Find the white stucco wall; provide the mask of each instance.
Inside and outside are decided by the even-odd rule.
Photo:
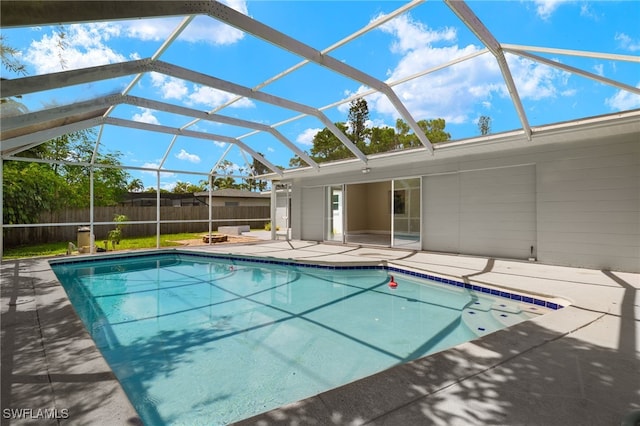
[[[551,264],[640,272],[640,137],[637,132],[608,138],[541,144],[531,142],[500,151],[463,154],[442,158],[434,157],[395,167],[371,167],[371,173],[364,175],[355,171],[297,179],[294,184],[302,201],[298,219],[302,238],[321,241],[324,199],[318,185],[360,182],[407,177],[423,177],[423,196],[422,229],[423,249],[459,253],[503,257],[527,258],[529,245],[535,245],[535,255],[539,261]]]
[[[442,175],[428,175],[423,178],[423,204],[426,210],[423,215],[422,247],[426,250],[527,259],[531,253],[531,247],[536,248],[536,170],[534,165],[519,165],[511,167],[502,167],[479,170],[463,171]]]
[[[301,225],[300,236],[302,240],[322,241],[324,238],[324,228],[323,224],[324,216],[324,204],[325,198],[324,187],[316,187],[312,188],[305,188],[300,192],[301,197],[300,212],[302,221],[300,220]],[[295,191],[292,195],[298,195]]]

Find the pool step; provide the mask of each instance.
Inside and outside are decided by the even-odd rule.
[[[521,322],[526,319],[519,315],[503,311],[496,311],[491,312],[494,319],[502,324],[507,327],[514,325]]]
[[[497,311],[514,314],[520,314],[522,311],[519,305],[515,305],[507,302],[496,302],[492,304],[491,309],[495,311]]]
[[[490,311],[483,311],[475,308],[475,306],[465,309],[462,313],[462,320],[467,327],[477,336],[481,336],[496,331],[504,326],[494,317]]]
[[[492,307],[492,303],[488,301],[481,299],[477,299],[479,300],[476,300],[467,307],[476,311],[486,312],[490,311]]]
[[[515,314],[520,314],[523,310],[520,304],[511,302],[505,299],[505,301],[498,301],[482,299],[481,298],[472,302],[468,307],[480,311],[487,312],[492,310],[510,313]]]
[[[528,312],[524,312],[520,305],[507,302],[478,299],[468,306],[462,313],[462,319],[469,329],[477,335],[481,336],[521,322],[531,316]]]

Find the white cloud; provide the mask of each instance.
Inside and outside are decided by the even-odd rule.
[[[141,58],[137,52],[119,53],[106,43],[113,38],[131,38],[146,41],[165,41],[183,19],[179,18],[160,18],[158,19],[149,19],[81,24],[74,24],[62,27],[62,29],[43,34],[39,40],[34,40],[23,55],[24,62],[34,66],[36,74],[40,74],[89,67]],[[197,16],[187,27],[178,39],[192,43],[201,42],[217,45],[227,45],[236,43],[244,37],[244,32],[207,16]],[[244,14],[248,14],[246,0],[228,0],[223,2]]]
[[[267,152],[271,152],[272,153],[276,151],[275,149],[271,147],[267,147]]]
[[[144,19],[128,21],[122,23],[123,27],[123,31],[127,37],[137,39],[144,41],[163,41],[171,34],[181,21],[181,18],[160,18],[158,19]]]
[[[630,37],[624,33],[616,33],[615,38],[620,48],[626,50],[633,52],[640,50],[640,40],[635,40]]]
[[[145,162],[142,166],[143,168],[152,169],[158,169],[160,166],[159,160],[153,162]],[[141,170],[140,173],[144,175],[149,175],[155,178],[157,177],[157,172],[154,170]],[[161,172],[160,175],[163,178],[173,178],[177,176],[177,174],[172,172]],[[155,187],[155,184],[150,186]],[[162,188],[162,183],[161,186]]]
[[[153,111],[147,108],[142,108],[140,107],[141,112],[133,115],[132,120],[134,121],[152,124],[160,124],[157,118],[153,115]]]
[[[187,104],[197,104],[209,107],[215,107],[225,103],[236,97],[236,95],[206,86],[195,86],[194,91],[188,95]],[[249,99],[243,98],[230,105],[231,108],[250,108],[256,105]]]
[[[317,128],[310,128],[305,130],[297,136],[296,141],[297,142],[301,144],[306,145],[312,146],[313,144],[313,140],[316,134],[322,130],[323,129]]]
[[[177,182],[176,181],[170,182],[163,182],[161,181],[160,185],[161,189],[171,192],[172,192],[175,187],[177,184]]]
[[[555,97],[561,92],[560,89],[565,87],[571,74],[567,72],[543,64],[539,64],[528,59],[518,57],[508,54],[507,59],[519,94],[522,99],[540,100],[546,98]]]
[[[494,98],[510,99],[498,63],[493,56],[487,53],[393,87],[394,91],[416,120],[439,118],[444,118],[448,124],[471,122],[477,115],[476,109],[480,104],[486,108],[494,104]],[[461,57],[476,53],[484,47],[471,45],[463,46],[456,44],[455,29],[432,30],[404,15],[385,24],[383,31],[393,34],[394,38],[390,48],[394,51],[401,51],[403,55],[394,68],[389,71],[387,82],[392,82]],[[559,70],[511,55],[506,55],[521,98],[538,100],[569,92],[560,92],[560,88],[565,90],[569,74]],[[394,118],[399,118],[399,114],[386,97],[380,94],[367,96],[370,111],[387,115]],[[343,109],[348,110],[348,105],[342,105]],[[358,91],[366,90],[362,86]]]
[[[203,42],[214,45],[230,45],[239,41],[244,37],[244,33],[240,30],[223,23],[207,16],[199,16],[194,19],[184,31],[178,39],[192,43]]]
[[[228,45],[236,43],[244,37],[244,32],[221,22],[213,18],[201,15],[196,17],[184,30],[180,35],[178,40],[194,43],[202,42],[214,45]],[[145,41],[163,41],[176,29],[182,20],[182,18],[160,18],[156,19],[133,20],[122,23],[123,27],[123,31],[128,37],[139,39]],[[222,2],[248,16],[248,11],[246,1],[242,0],[223,0]]]
[[[470,120],[474,114],[473,110],[477,104],[491,99],[493,95],[503,96],[507,95],[499,68],[493,57],[485,54],[468,61],[463,62],[439,71],[393,87],[394,91],[416,120],[438,118],[443,118],[449,123],[460,123]],[[479,48],[471,45],[463,48],[456,46],[438,48],[430,46],[424,46],[409,52],[401,59],[387,81],[393,81],[458,57],[477,52]],[[398,119],[400,115],[385,96],[377,94],[367,97],[370,110],[385,114]]]
[[[149,73],[151,80],[151,85],[159,90],[162,98],[179,100],[190,106],[197,105],[209,108],[213,108],[223,104],[235,98],[236,95],[206,86],[189,84],[185,81],[180,79],[155,72]],[[253,101],[246,98],[242,98],[229,106],[229,108],[251,108],[256,106]]]
[[[147,162],[142,165],[143,168],[154,169],[158,169],[160,166],[159,159],[158,161],[152,162]],[[155,170],[144,170],[140,172],[145,175],[149,175],[154,177],[155,179],[157,176],[157,174]],[[175,173],[171,172],[161,172],[160,175],[164,178],[172,178],[177,176]],[[155,187],[155,183],[154,185],[150,185],[154,187]]]
[[[120,26],[110,23],[92,23],[90,24],[78,24],[70,25],[59,31],[43,34],[41,40],[33,40],[23,56],[25,62],[34,66],[36,74],[48,73],[90,67],[106,64],[127,61],[126,57],[107,46],[106,42],[112,38],[120,35]]]
[[[589,18],[595,21],[599,21],[600,20],[600,16],[592,9],[591,5],[587,3],[583,3],[580,7],[580,16],[584,17]]]
[[[640,108],[640,96],[624,90],[619,90],[615,95],[605,100],[605,104],[613,110],[616,111],[620,111],[629,110],[633,109]],[[635,87],[640,88],[640,83]]]
[[[171,99],[182,100],[188,93],[188,89],[185,81],[172,77],[171,77],[155,72],[150,73],[152,85],[160,90],[162,98],[167,99]]]
[[[187,150],[181,149],[179,153],[175,155],[175,157],[181,160],[190,161],[188,162],[195,163],[199,163],[201,160],[199,156],[195,154],[191,154],[186,151]]]
[[[562,2],[564,0],[535,0],[534,3],[536,7],[536,12],[539,17],[544,20],[548,20]]]
[[[388,124],[382,120],[380,119],[376,119],[372,120],[367,120],[365,123],[365,127],[370,128],[376,127],[380,128],[393,127],[395,127]]]
[[[409,14],[404,14],[380,26],[381,30],[396,36],[396,40],[392,43],[391,50],[394,53],[406,53],[418,49],[423,46],[443,41],[451,42],[456,40],[457,34],[456,29],[448,27],[438,31],[429,28],[421,22],[414,21]],[[374,21],[379,18],[377,16]]]
[[[593,68],[596,74],[600,76],[603,76],[604,74],[603,67],[605,66],[602,64],[596,64],[598,65],[594,65]]]

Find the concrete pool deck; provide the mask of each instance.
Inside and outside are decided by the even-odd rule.
[[[469,425],[564,425],[568,424],[617,425],[633,410],[640,410],[640,274],[554,266],[518,261],[300,241],[269,241],[253,244],[187,247],[183,250],[300,260],[306,262],[347,263],[382,262],[452,279],[567,300],[570,306],[475,340],[240,422],[244,425],[396,425],[400,424]],[[3,261],[1,269],[2,357],[2,424],[84,424],[135,425],[141,422],[122,389],[73,310],[46,259]],[[7,409],[32,417],[44,413],[37,410],[57,409],[58,419],[9,419]]]

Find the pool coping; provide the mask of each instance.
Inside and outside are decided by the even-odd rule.
[[[469,402],[476,405],[476,414],[467,413],[466,423],[481,414],[498,423],[519,423],[508,419],[524,415],[541,420],[538,424],[564,424],[567,420],[603,418],[619,420],[626,409],[640,407],[628,400],[639,393],[637,376],[628,371],[640,371],[638,359],[638,339],[632,338],[636,330],[623,325],[636,323],[640,315],[633,309],[629,310],[628,295],[635,294],[640,286],[640,274],[618,273],[522,263],[505,260],[511,269],[540,269],[538,276],[529,277],[539,294],[550,294],[552,282],[543,275],[563,273],[567,277],[557,289],[556,295],[572,305],[453,348],[385,371],[312,397],[242,421],[237,424],[384,424],[447,423],[456,418],[448,409],[430,410],[437,403],[460,410],[451,395],[474,383],[491,383],[497,372],[543,351],[553,351],[558,359],[565,359],[564,352],[579,351],[574,344],[567,346],[571,351],[554,350],[576,340],[590,346],[589,357],[601,353],[614,360],[612,369],[619,363],[625,372],[612,371],[618,389],[605,388],[602,392],[582,388],[576,395],[566,392],[563,412],[548,412],[535,405],[508,411],[499,399],[469,397]],[[3,262],[3,281],[2,310],[3,349],[13,349],[13,353],[3,351],[3,391],[8,381],[10,388],[10,400],[3,394],[3,408],[45,408],[53,405],[59,409],[72,408],[73,423],[98,423],[102,419],[112,424],[139,424],[140,419],[116,381],[84,328],[77,330],[78,319],[48,263],[49,259],[29,259]],[[20,348],[5,345],[12,332],[15,337],[18,330],[34,329],[34,317],[39,331],[23,338],[40,342],[42,350],[27,353]],[[464,283],[511,288],[478,266],[475,272],[456,275]],[[282,249],[285,257],[308,256],[304,246],[298,253],[296,245],[270,242],[263,249],[273,252]],[[192,249],[186,250],[239,256],[242,246]],[[611,346],[601,329],[605,325],[609,335],[613,329],[620,334],[620,348],[612,352],[605,347]],[[536,392],[537,399],[544,402],[558,394],[557,387]],[[5,289],[18,289],[24,298],[34,297],[18,305]],[[442,270],[442,263],[422,263],[416,269],[422,271]],[[407,258],[388,260],[386,264],[407,269]],[[587,289],[597,301],[590,305],[579,297]],[[500,396],[505,400],[518,399],[518,391]],[[10,422],[3,417],[2,424],[28,424],[23,420]],[[529,284],[524,280],[511,290],[518,291]],[[467,262],[469,258],[450,256],[451,261]],[[79,355],[74,357],[60,349],[65,346]],[[592,281],[598,281],[598,288],[583,278],[589,273]],[[631,341],[634,347],[621,350],[624,341]],[[581,363],[585,376],[585,369],[594,369],[593,364]],[[60,324],[73,328],[74,332],[65,333]],[[35,361],[27,365],[19,361],[30,357]],[[24,318],[10,317],[12,311],[23,314]],[[370,264],[370,258],[362,258],[361,263]],[[599,403],[599,409],[591,406],[594,401]],[[49,311],[52,306],[59,307],[59,311]],[[261,256],[245,252],[242,256]],[[36,379],[16,380],[28,376]],[[71,380],[77,376],[83,381]]]
[[[568,300],[546,295],[536,295],[531,293],[506,291],[507,289],[489,285],[480,285],[426,273],[414,268],[400,266],[386,261],[353,262],[348,264],[336,265],[332,263],[319,261],[313,262],[290,259],[285,260],[273,257],[259,257],[234,254],[202,253],[177,249],[161,250],[155,250],[147,251],[143,253],[137,253],[135,257],[149,257],[159,255],[169,255],[174,254],[211,259],[218,259],[237,260],[260,264],[272,264],[276,265],[337,270],[383,269],[389,272],[398,273],[455,287],[462,288],[502,298],[512,301],[553,310],[561,309],[571,304]],[[104,259],[111,260],[119,258],[131,258],[132,254],[115,254],[111,255],[88,257],[80,259],[56,259],[49,261],[50,265],[76,264]]]

